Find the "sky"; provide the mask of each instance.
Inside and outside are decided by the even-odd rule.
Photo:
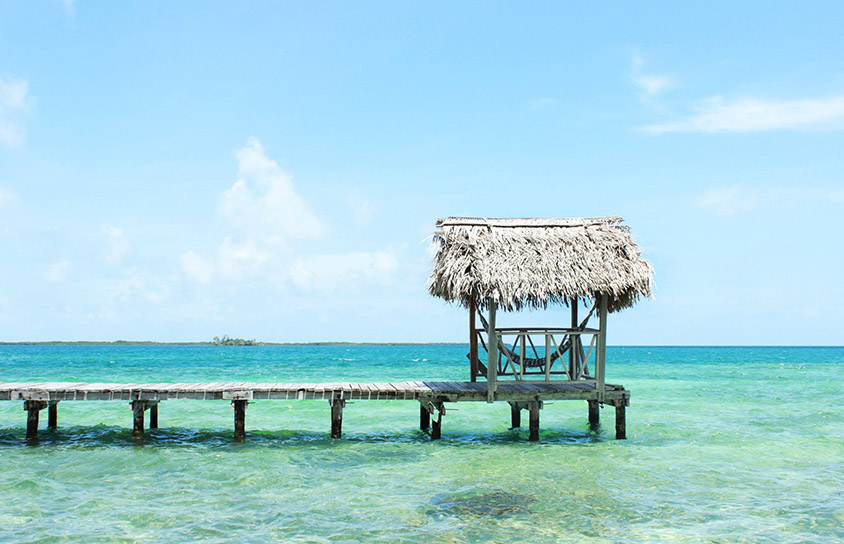
[[[467,312],[428,295],[424,285],[431,267],[430,235],[438,217],[623,216],[655,270],[655,297],[610,317],[609,345],[844,345],[844,81],[844,4],[833,2],[580,3],[426,2],[180,2],[0,1],[0,341],[87,340],[205,341],[224,335],[270,341],[466,342]],[[502,324],[565,324],[567,309],[499,315]]]

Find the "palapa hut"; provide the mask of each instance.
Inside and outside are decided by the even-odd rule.
[[[469,309],[470,379],[487,378],[487,402],[495,401],[498,378],[507,377],[517,380],[539,380],[550,383],[577,383],[594,390],[594,400],[590,400],[590,419],[597,418],[598,402],[604,402],[606,354],[607,314],[632,306],[641,297],[650,297],[652,289],[652,267],[640,254],[640,250],[620,217],[581,218],[474,218],[453,217],[438,220],[433,242],[439,245],[428,285],[430,294],[461,305]],[[562,304],[571,307],[570,326],[532,328],[496,328],[496,310],[517,311],[525,308],[544,309],[550,304]],[[578,305],[584,302],[591,308],[583,320],[578,319]],[[478,311],[482,327],[475,326]],[[588,326],[592,318],[598,321],[595,327]],[[479,353],[479,344],[486,353]]]

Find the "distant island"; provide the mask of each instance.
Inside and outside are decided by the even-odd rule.
[[[213,340],[213,345],[238,346],[245,346],[264,345],[264,342],[258,342],[253,339],[249,340],[238,338],[232,338],[225,334],[222,338],[215,336]]]

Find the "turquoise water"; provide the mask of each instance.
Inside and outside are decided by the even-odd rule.
[[[608,350],[608,380],[632,389],[627,441],[614,441],[612,409],[602,410],[603,429],[589,431],[585,402],[548,402],[541,414],[541,443],[526,442],[526,431],[508,431],[509,409],[506,404],[459,403],[444,417],[442,441],[432,443],[418,429],[418,404],[411,402],[349,402],[344,413],[344,440],[329,440],[329,407],[326,401],[256,401],[247,411],[247,443],[232,442],[232,411],[226,402],[169,401],[160,406],[160,428],[136,444],[131,438],[131,412],[126,402],[64,402],[59,405],[59,430],[42,429],[38,446],[24,446],[25,416],[20,402],[0,402],[0,542],[309,542],[508,543],[613,542],[788,543],[844,541],[844,348],[675,348],[615,347]],[[431,379],[462,380],[468,374],[464,346],[285,346],[241,348],[170,346],[0,346],[0,381],[344,381]]]

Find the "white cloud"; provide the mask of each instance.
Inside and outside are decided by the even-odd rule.
[[[697,206],[716,214],[726,216],[733,215],[737,215],[748,212],[756,208],[763,202],[764,198],[760,191],[748,189],[739,185],[716,188],[711,189],[699,197],[696,202]]]
[[[238,178],[231,188],[222,193],[218,203],[218,212],[243,235],[249,238],[259,238],[271,243],[280,243],[294,239],[312,239],[321,237],[324,230],[322,223],[295,189],[291,176],[282,170],[274,160],[268,158],[258,138],[250,138],[244,147],[237,151],[238,167]]]
[[[844,191],[813,188],[798,188],[781,186],[769,187],[749,187],[742,185],[727,186],[711,188],[696,199],[695,204],[699,207],[720,216],[732,216],[744,214],[762,207],[771,205],[786,206],[801,202],[839,202],[844,203]]]
[[[44,272],[44,278],[51,283],[61,283],[66,279],[72,267],[71,263],[66,260],[60,260],[47,266]]]
[[[183,272],[188,278],[201,284],[207,284],[211,282],[215,272],[215,266],[213,262],[199,255],[192,251],[188,251],[180,255],[179,259]]]
[[[131,245],[124,232],[120,228],[110,225],[103,225],[103,232],[106,237],[109,247],[109,254],[105,257],[105,261],[109,264],[115,265],[119,264],[123,259],[131,250]]]
[[[680,132],[741,132],[782,130],[839,128],[844,127],[844,94],[830,97],[793,100],[770,100],[754,98],[746,98],[729,101],[720,96],[708,98],[696,107],[696,112],[676,122],[646,126],[644,130],[653,133]]]
[[[644,103],[676,85],[672,76],[644,73],[644,61],[639,51],[634,51],[631,61],[631,73],[630,77],[633,82],[640,90],[639,97]]]
[[[361,227],[368,225],[374,218],[377,208],[371,200],[359,194],[353,193],[347,197],[346,202],[353,220],[356,226]]]
[[[10,147],[19,147],[25,142],[25,131],[21,119],[22,113],[26,111],[31,100],[28,96],[28,84],[24,79],[11,80],[0,78],[0,143]]]
[[[546,109],[555,105],[558,103],[557,99],[549,97],[540,97],[532,99],[528,105],[528,109],[531,111],[540,111]]]
[[[8,207],[13,205],[18,202],[18,198],[16,194],[9,189],[0,186],[0,207]]]
[[[298,259],[290,267],[289,272],[290,278],[294,285],[304,290],[309,291],[331,292],[342,286],[355,284],[364,280],[369,281],[373,280],[382,282],[387,281],[394,275],[398,268],[398,259],[393,251],[377,251],[375,252],[354,252],[331,254],[323,254],[306,256]]]
[[[259,275],[264,272],[263,267],[272,256],[271,252],[260,247],[251,239],[239,244],[234,242],[229,238],[225,238],[218,249],[217,267],[222,278],[230,280],[238,280],[246,277]]]

